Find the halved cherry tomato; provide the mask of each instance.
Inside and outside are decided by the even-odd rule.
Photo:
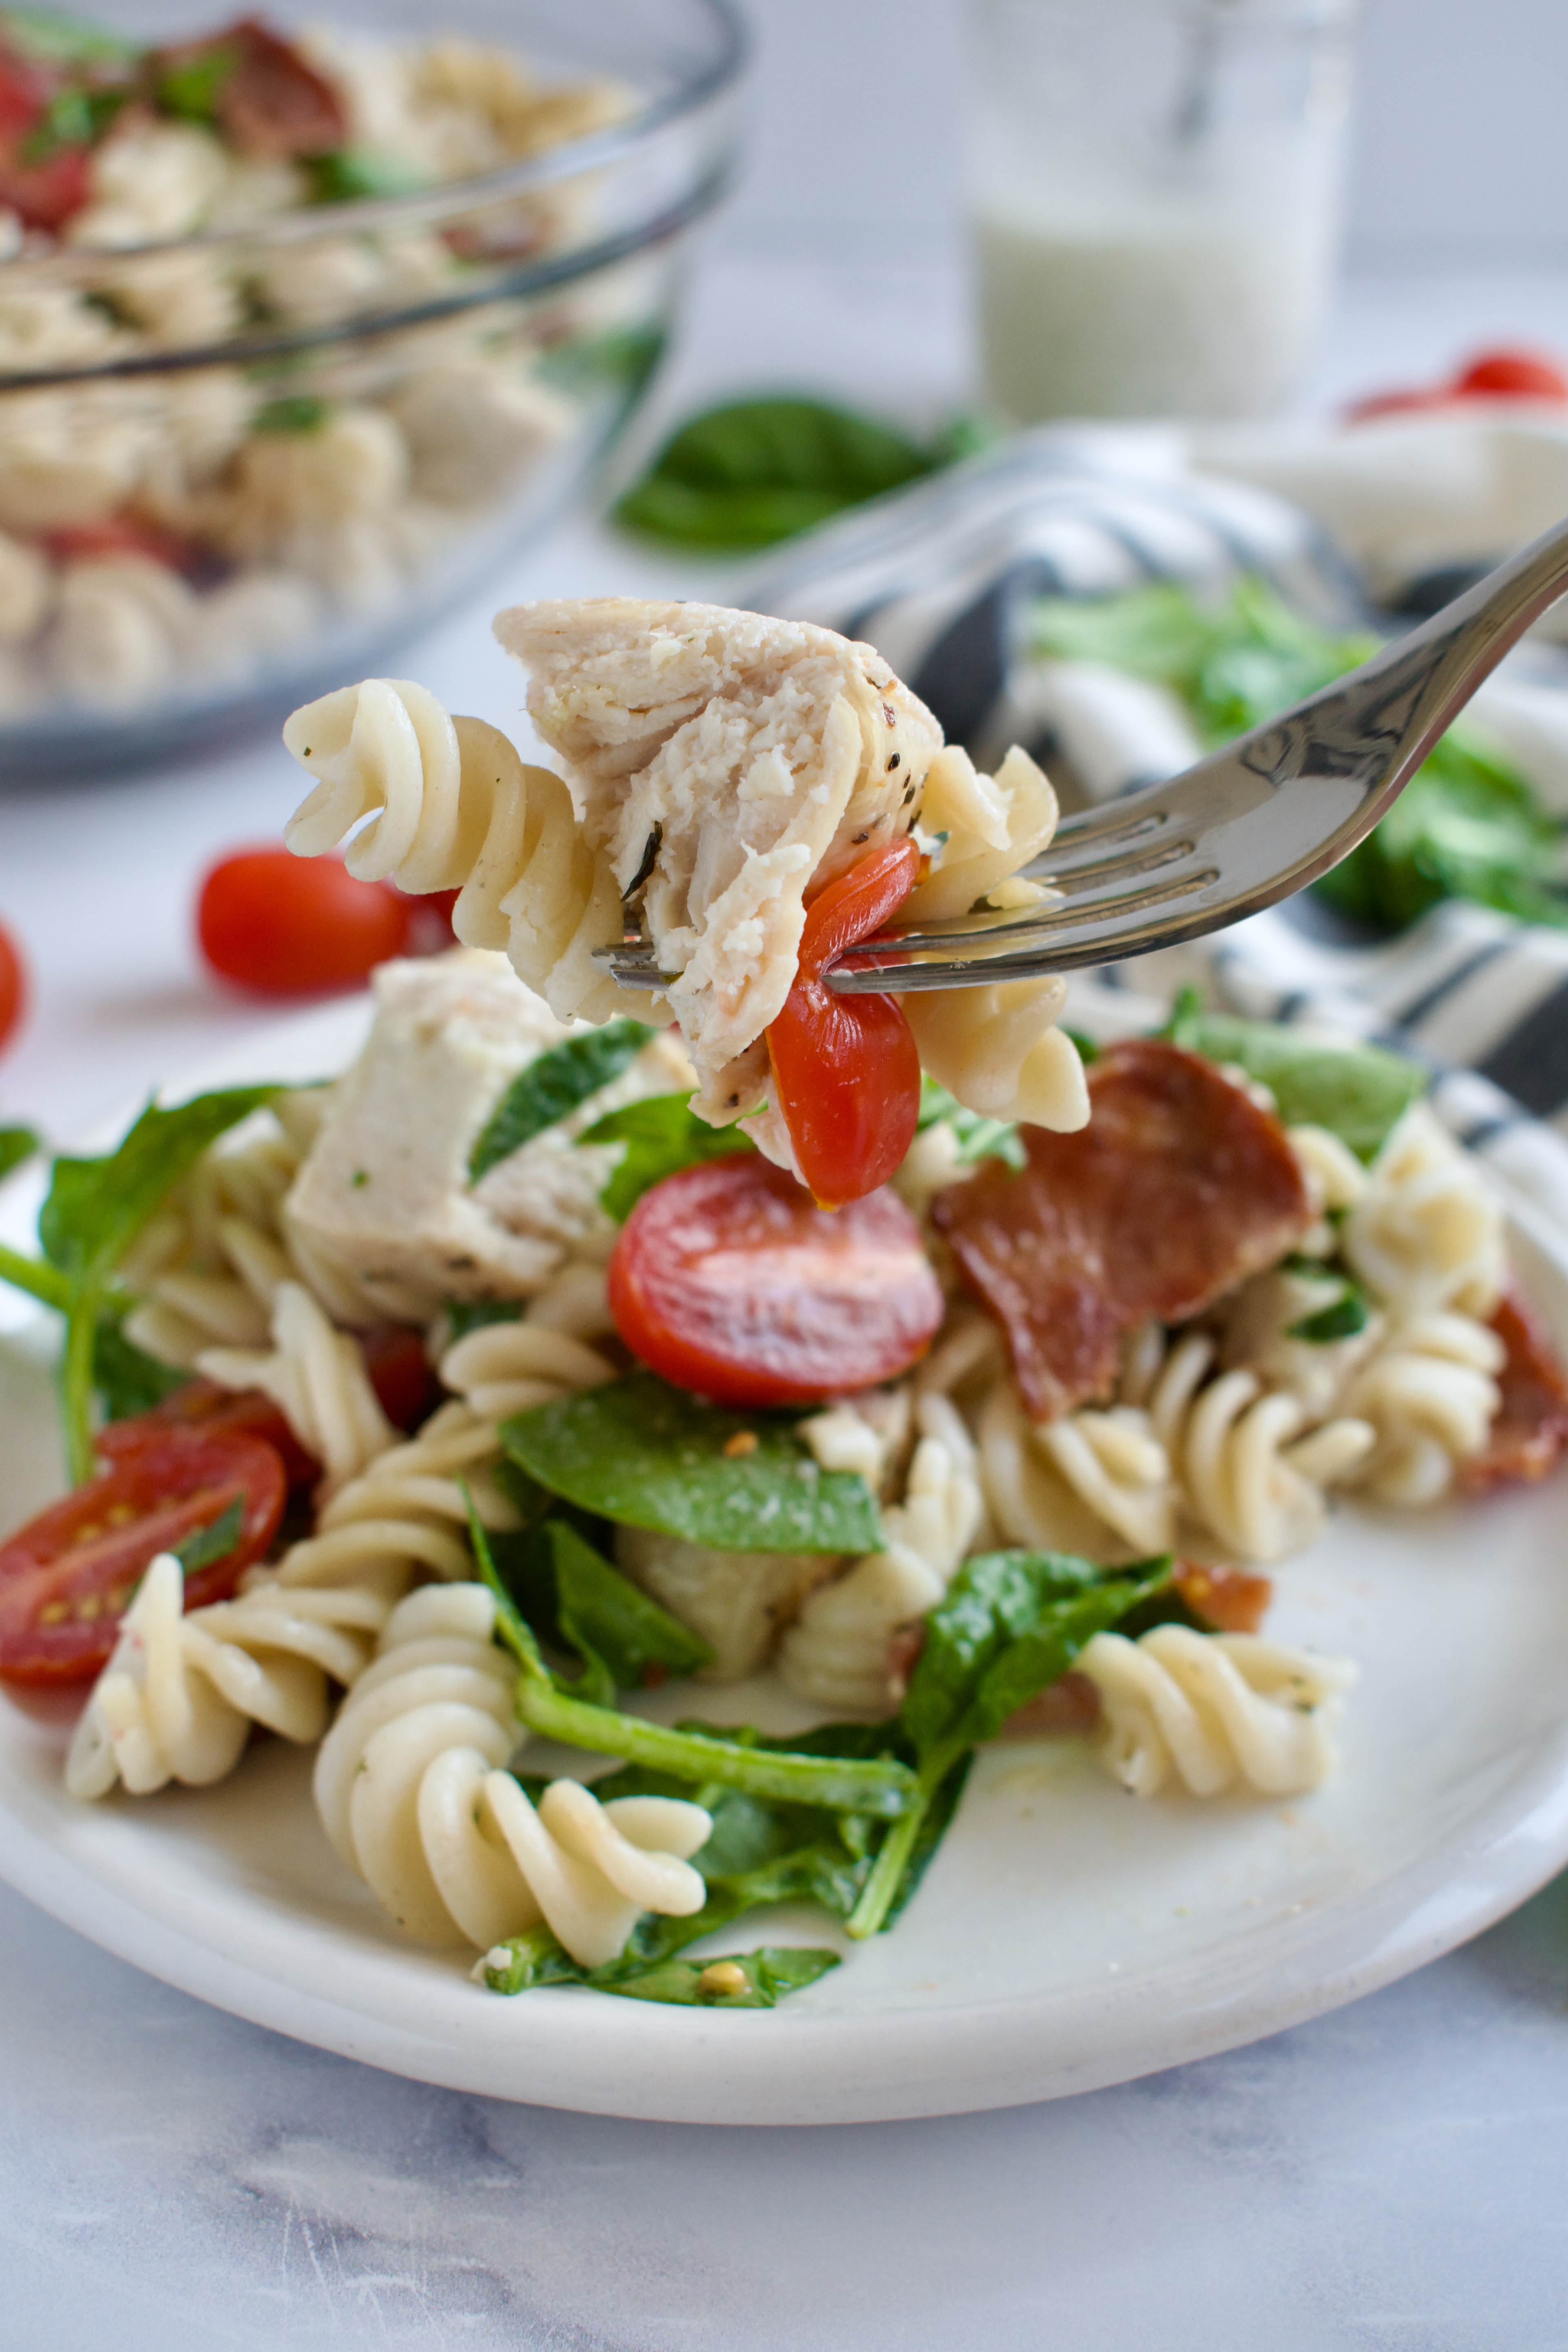
[[[0,926],[0,1049],[4,1046],[21,1019],[26,994],[26,971],[20,951],[8,932]]]
[[[819,977],[847,950],[878,931],[915,886],[920,853],[907,836],[879,849],[826,887],[807,907],[795,980],[784,1009],[766,1033],[776,1092],[802,1175],[819,1206],[831,1210],[869,1193],[887,1181],[903,1160],[917,1129],[920,1098],[920,1056],[907,1020],[892,995],[838,996]]]
[[[236,1432],[168,1428],[144,1433],[142,1444],[114,1452],[104,1472],[37,1517],[0,1547],[0,1678],[30,1685],[58,1685],[90,1680],[107,1661],[133,1589],[153,1557],[216,1522],[237,1499],[244,1504],[240,1539],[232,1553],[186,1579],[186,1604],[195,1608],[232,1594],[241,1571],[266,1550],[279,1522],[287,1492],[282,1465],[273,1447]]]
[[[58,527],[43,534],[44,543],[58,563],[129,555],[142,556],[182,575],[201,571],[208,559],[199,543],[129,516],[115,516],[95,523]]]
[[[805,1402],[855,1391],[897,1376],[922,1355],[943,1318],[943,1294],[924,1252],[919,1227],[895,1194],[883,1189],[831,1213],[819,1208],[788,1173],[752,1154],[734,1154],[679,1171],[645,1192],[626,1222],[610,1261],[607,1295],[618,1331],[636,1355],[670,1382],[726,1404],[761,1407]]]
[[[1478,355],[1455,378],[1451,390],[1459,397],[1509,397],[1568,402],[1568,377],[1561,365],[1539,352],[1501,347]]]
[[[240,986],[262,994],[299,994],[341,988],[363,982],[376,965],[405,951],[410,934],[409,902],[387,884],[359,881],[337,858],[300,859],[281,846],[261,846],[233,853],[210,869],[200,890],[197,924],[201,950],[212,969]]]

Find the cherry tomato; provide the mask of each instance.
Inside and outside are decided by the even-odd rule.
[[[795,981],[783,1011],[766,1033],[778,1099],[803,1177],[820,1207],[832,1209],[868,1194],[885,1182],[901,1162],[916,1132],[920,1098],[920,1056],[906,1018],[891,995],[838,996],[819,977],[850,946],[871,936],[892,916],[915,884],[920,852],[907,837],[883,846],[825,887],[807,908]]]
[[[112,1462],[125,1454],[134,1454],[153,1433],[194,1430],[201,1433],[237,1433],[266,1443],[279,1454],[289,1487],[313,1484],[320,1475],[321,1465],[300,1444],[280,1409],[260,1390],[231,1391],[198,1375],[145,1412],[109,1423],[97,1433],[95,1442],[100,1455]]]
[[[26,971],[18,948],[4,927],[0,927],[0,1050],[20,1023],[26,1003]]]
[[[44,542],[58,563],[133,555],[142,556],[181,574],[200,568],[203,551],[193,541],[128,516],[118,516],[92,524],[59,527],[44,533]]]
[[[245,1507],[240,1541],[226,1557],[186,1579],[187,1606],[197,1607],[231,1595],[244,1568],[265,1552],[279,1522],[287,1492],[282,1465],[272,1447],[237,1432],[169,1428],[144,1433],[141,1444],[116,1450],[103,1473],[37,1517],[0,1547],[0,1678],[37,1685],[89,1681],[107,1661],[133,1589],[153,1557],[215,1522],[237,1498]]]
[[[384,1412],[395,1427],[406,1433],[416,1429],[441,1402],[440,1384],[427,1359],[422,1332],[403,1325],[385,1324],[358,1334],[368,1376]]]
[[[338,859],[297,859],[286,848],[268,846],[235,852],[212,867],[201,887],[197,919],[200,947],[208,964],[223,977],[259,994],[296,994],[342,988],[363,982],[376,965],[405,951],[411,922],[407,902],[387,885],[360,881]]]
[[[0,160],[0,205],[17,215],[26,227],[54,233],[87,204],[90,192],[90,149],[84,145],[63,147],[46,161],[30,166],[8,158]]]
[[[1560,364],[1537,352],[1501,347],[1478,355],[1455,379],[1452,389],[1459,397],[1505,397],[1568,402],[1568,377]]]
[[[855,1391],[897,1376],[922,1355],[943,1318],[943,1297],[913,1218],[893,1193],[883,1189],[831,1213],[819,1208],[788,1173],[747,1152],[679,1170],[646,1192],[626,1221],[611,1258],[608,1284],[609,1305],[620,1334],[636,1355],[670,1382],[729,1405],[761,1406],[802,1403]]]

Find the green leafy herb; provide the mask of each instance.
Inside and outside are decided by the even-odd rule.
[[[875,1498],[858,1474],[822,1471],[787,1422],[773,1415],[737,1413],[710,1405],[646,1371],[520,1414],[501,1424],[502,1443],[513,1461],[550,1491],[616,1523],[647,1528],[718,1549],[775,1552],[865,1553],[879,1549],[882,1536]]]
[[[11,46],[39,62],[67,66],[131,67],[143,53],[133,44],[99,26],[49,9],[21,6],[0,11],[0,32]]]
[[[37,1153],[40,1147],[37,1136],[29,1129],[16,1127],[0,1129],[0,1181]]]
[[[210,1566],[232,1553],[241,1539],[245,1512],[243,1498],[237,1497],[215,1521],[195,1530],[174,1551],[187,1575]]]
[[[567,1520],[552,1517],[537,1532],[552,1572],[555,1626],[563,1643],[580,1654],[595,1690],[575,1685],[578,1695],[612,1705],[616,1688],[634,1689],[668,1674],[691,1674],[712,1660],[709,1646],[617,1570]]]
[[[113,1271],[146,1222],[208,1146],[239,1120],[273,1099],[279,1088],[267,1085],[210,1093],[171,1109],[150,1104],[114,1152],[98,1158],[58,1158],[37,1227],[47,1265],[65,1280],[65,1296],[51,1302],[64,1306],[68,1324],[59,1378],[72,1480],[79,1482],[91,1475],[93,1458],[90,1408],[100,1320]],[[16,1279],[16,1270],[0,1265],[7,1278]]]
[[[781,541],[848,508],[931,473],[945,459],[870,418],[813,400],[785,397],[748,400],[715,407],[691,419],[666,444],[648,473],[615,508],[616,519],[630,529],[666,542],[715,549],[753,548]]]
[[[1171,1585],[1172,1561],[1166,1557],[1107,1574],[1067,1555],[1007,1551],[973,1557],[963,1565],[947,1593],[926,1621],[925,1639],[898,1721],[916,1761],[921,1801],[899,1820],[883,1842],[848,1927],[851,1936],[868,1937],[885,1926],[904,1874],[925,1826],[924,1816],[976,1745],[994,1738],[1007,1718],[1069,1669],[1086,1643]]]
[[[546,1928],[536,1928],[495,1949],[509,1956],[504,1965],[496,1965],[494,1953],[486,1956],[483,1978],[490,1990],[510,1994],[550,1984],[576,1983],[618,1996],[674,2005],[759,2009],[774,2007],[779,2000],[814,1982],[840,1962],[838,1954],[822,1948],[763,1947],[748,1953],[726,1955],[707,1961],[673,1957],[653,1964],[624,1959],[590,1970],[574,1962]]]
[[[972,1165],[989,1158],[997,1158],[1016,1171],[1027,1165],[1027,1156],[1016,1124],[974,1113],[957,1102],[956,1098],[929,1075],[922,1072],[917,1133],[941,1121],[952,1128],[959,1145],[959,1165]]]
[[[1327,1344],[1358,1335],[1367,1328],[1371,1317],[1366,1299],[1357,1286],[1346,1283],[1339,1297],[1289,1327],[1287,1337],[1316,1344]]]
[[[497,1570],[489,1536],[469,1505],[469,1535],[479,1573],[498,1601],[497,1632],[521,1666],[515,1703],[521,1721],[543,1737],[668,1774],[689,1786],[735,1787],[760,1797],[890,1819],[898,1815],[915,1799],[916,1782],[904,1765],[882,1759],[840,1758],[757,1747],[742,1739],[668,1727],[578,1698],[548,1670],[534,1633]]]
[[[445,1311],[450,1333],[450,1344],[477,1329],[520,1319],[523,1302],[513,1299],[480,1299],[447,1302]]]
[[[475,1143],[468,1164],[470,1181],[476,1183],[492,1168],[563,1118],[620,1076],[656,1033],[647,1025],[632,1020],[620,1020],[565,1041],[538,1055],[517,1075]]]
[[[93,1346],[92,1386],[107,1420],[113,1422],[146,1412],[189,1382],[193,1375],[157,1361],[126,1338],[119,1316],[110,1313],[100,1316]]]
[[[58,90],[50,100],[41,118],[21,142],[19,152],[23,164],[35,168],[46,163],[64,150],[95,145],[108,131],[131,94],[125,89],[86,89],[78,87]]]
[[[589,1145],[622,1143],[626,1147],[618,1165],[600,1194],[601,1204],[612,1218],[622,1223],[645,1191],[686,1166],[756,1149],[735,1127],[714,1129],[690,1111],[689,1092],[647,1097],[604,1116],[580,1139]]]
[[[1286,1025],[1201,1012],[1192,1003],[1179,1004],[1166,1031],[1173,1042],[1218,1063],[1237,1065],[1273,1093],[1280,1119],[1287,1125],[1315,1124],[1334,1132],[1361,1160],[1371,1161],[1409,1105],[1425,1091],[1427,1078],[1417,1065],[1377,1046],[1326,1045]]]
[[[331,403],[323,397],[311,394],[295,394],[279,397],[266,404],[256,412],[251,420],[251,430],[258,433],[287,435],[314,432],[325,425],[331,413]]]
[[[1447,731],[1372,835],[1313,887],[1345,912],[1380,929],[1402,929],[1444,897],[1466,897],[1532,922],[1568,925],[1568,894],[1559,883],[1564,829],[1540,803],[1527,781],[1466,719]],[[1034,609],[1033,636],[1037,650],[1058,657],[1099,660],[1169,688],[1184,702],[1207,749],[1217,748],[1348,672],[1377,648],[1372,635],[1328,634],[1295,614],[1264,582],[1243,579],[1226,601],[1204,606],[1185,589],[1166,583],[1104,600],[1043,599]]]
[[[242,63],[242,51],[235,45],[221,39],[174,56],[164,67],[156,83],[156,100],[161,110],[178,119],[207,124],[216,120],[221,95]]]
[[[424,176],[403,158],[375,150],[352,146],[305,160],[311,198],[318,205],[395,197],[416,192],[427,184]]]
[[[609,388],[625,408],[635,402],[658,370],[667,348],[668,336],[661,325],[647,324],[610,330],[596,336],[566,336],[543,347],[537,362],[539,379],[579,397]],[[481,249],[468,258],[485,259]]]

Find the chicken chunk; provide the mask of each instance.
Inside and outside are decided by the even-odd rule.
[[[377,1013],[367,1045],[336,1089],[320,1133],[289,1193],[285,1218],[302,1241],[350,1272],[367,1297],[401,1320],[431,1318],[446,1300],[532,1297],[576,1246],[613,1233],[597,1197],[614,1165],[615,1149],[573,1149],[574,1136],[613,1107],[691,1083],[678,1042],[661,1035],[613,1083],[471,1183],[468,1165],[473,1146],[512,1080],[536,1055],[572,1034],[498,956],[471,952],[385,964],[374,974]]]
[[[755,1108],[767,1084],[765,1030],[781,1011],[795,975],[806,887],[830,879],[878,845],[913,828],[926,776],[942,743],[938,723],[872,649],[813,625],[708,605],[616,599],[520,605],[497,616],[498,640],[531,671],[528,707],[538,734],[560,755],[579,818],[631,904],[639,903],[662,969],[678,975],[668,993],[699,1073],[695,1109],[720,1126]]]

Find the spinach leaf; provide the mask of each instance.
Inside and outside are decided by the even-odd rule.
[[[453,1344],[476,1329],[521,1319],[523,1301],[513,1299],[481,1299],[469,1301],[447,1301],[445,1310],[450,1335],[448,1344]]]
[[[0,10],[0,31],[11,46],[42,63],[63,66],[130,67],[142,54],[138,47],[100,26],[47,8],[22,6]]]
[[[1364,1295],[1353,1282],[1345,1284],[1339,1297],[1289,1327],[1287,1337],[1316,1344],[1327,1344],[1357,1335],[1365,1330],[1372,1318]]]
[[[221,95],[243,62],[243,52],[236,44],[219,39],[175,56],[166,63],[158,77],[155,95],[160,110],[179,119],[198,123],[216,122]]]
[[[231,1554],[239,1542],[243,1528],[245,1508],[243,1499],[237,1496],[214,1522],[194,1531],[175,1550],[174,1554],[187,1575],[211,1565]]]
[[[190,1381],[192,1373],[163,1365],[126,1339],[120,1318],[114,1314],[100,1315],[94,1340],[92,1358],[92,1384],[107,1421],[119,1421],[146,1412]]]
[[[37,1135],[24,1127],[0,1128],[0,1181],[36,1153],[40,1149]]]
[[[1028,1162],[1017,1125],[975,1113],[958,1103],[946,1088],[922,1071],[917,1133],[941,1121],[950,1126],[959,1143],[959,1165],[972,1165],[988,1158],[998,1158],[1014,1170],[1022,1170]]]
[[[672,1957],[654,1963],[617,1961],[597,1969],[585,1969],[572,1960],[546,1928],[539,1927],[494,1948],[484,1961],[484,1981],[492,1990],[510,1994],[552,1984],[574,1983],[616,1996],[677,2005],[735,2008],[773,2008],[780,1999],[816,1981],[840,1962],[838,1954],[821,1948],[765,1947],[706,1961]]]
[[[563,1638],[591,1665],[597,1664],[606,1670],[611,1688],[636,1688],[666,1674],[690,1674],[712,1660],[709,1646],[617,1570],[564,1519],[548,1520],[542,1531],[552,1550],[558,1621]]]
[[[518,1074],[472,1148],[468,1166],[469,1181],[476,1183],[492,1168],[563,1118],[621,1075],[656,1033],[648,1025],[630,1020],[617,1020],[589,1033],[567,1039],[540,1055]]]
[[[426,177],[402,158],[371,148],[351,146],[306,159],[311,201],[321,205],[397,196],[415,192],[426,184]]]
[[[691,1113],[689,1092],[650,1097],[605,1115],[580,1139],[586,1144],[623,1143],[626,1146],[619,1163],[600,1194],[601,1204],[611,1218],[622,1223],[646,1190],[686,1166],[753,1150],[755,1145],[735,1127],[715,1129]]]
[[[1169,1031],[1174,1042],[1217,1063],[1237,1064],[1271,1090],[1285,1125],[1315,1124],[1332,1131],[1362,1160],[1371,1161],[1409,1105],[1426,1090],[1426,1076],[1417,1065],[1378,1046],[1323,1045],[1286,1025],[1179,1008]]]
[[[644,1372],[516,1415],[501,1424],[501,1441],[510,1458],[550,1491],[616,1523],[647,1528],[721,1550],[861,1554],[878,1549],[882,1538],[876,1500],[858,1474],[824,1471],[779,1416],[725,1412]]]
[[[331,415],[332,404],[322,396],[302,394],[279,397],[263,404],[251,418],[250,430],[254,433],[279,435],[304,434],[319,430]]]
[[[249,1113],[271,1101],[280,1089],[274,1084],[213,1092],[170,1109],[149,1105],[114,1152],[97,1158],[58,1158],[37,1224],[47,1265],[66,1280],[67,1341],[58,1374],[70,1474],[78,1484],[91,1475],[93,1465],[90,1408],[100,1320],[112,1271],[155,1210],[212,1142]]]
[[[615,519],[631,530],[663,541],[717,550],[767,546],[934,470],[944,459],[870,418],[816,401],[782,396],[726,404],[693,417],[667,442],[647,474],[614,509]]]

